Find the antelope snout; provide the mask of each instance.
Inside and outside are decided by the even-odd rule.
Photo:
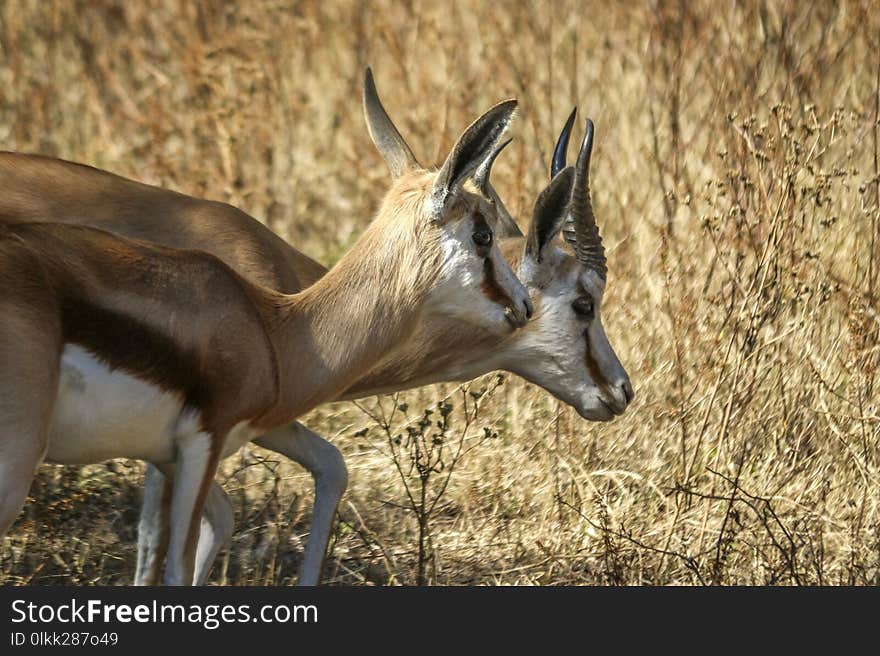
[[[520,328],[524,326],[533,315],[534,309],[531,300],[527,294],[521,299],[515,300],[505,308],[505,316],[514,328]]]
[[[610,407],[616,415],[622,414],[626,409],[634,397],[634,393],[629,377],[625,377],[612,384],[610,389],[612,398],[609,404]]]

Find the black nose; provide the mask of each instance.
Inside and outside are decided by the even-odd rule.
[[[623,393],[627,403],[628,404],[633,400],[634,394],[631,384],[629,380],[626,380],[619,384],[619,387]]]

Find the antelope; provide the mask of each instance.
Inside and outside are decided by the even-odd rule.
[[[525,324],[533,309],[527,293],[502,255],[491,230],[498,213],[487,200],[467,188],[474,176],[484,176],[515,113],[515,99],[494,106],[465,130],[438,171],[412,168],[396,177],[369,227],[333,269],[302,291],[288,295],[250,282],[214,256],[203,251],[175,249],[106,232],[90,226],[49,223],[7,223],[0,230],[0,360],[3,364],[0,447],[0,535],[4,534],[23,504],[36,468],[43,460],[77,465],[119,457],[140,459],[156,465],[171,481],[165,584],[192,584],[200,519],[219,462],[255,437],[287,425],[315,406],[338,397],[367,374],[412,333],[416,323],[466,323],[499,339]],[[548,213],[564,212],[574,175],[569,167],[552,180],[543,196]]]
[[[487,179],[489,160],[475,186],[498,210],[502,251],[528,288],[537,312],[526,327],[503,338],[458,325],[418,322],[413,337],[339,397],[354,398],[445,380],[466,380],[497,369],[511,371],[548,390],[588,420],[607,420],[624,411],[633,396],[632,386],[604,333],[600,312],[606,274],[604,255],[589,200],[587,184],[593,132],[584,138],[579,157],[580,195],[571,200],[579,206],[561,222],[570,227],[563,231],[558,215],[536,212],[526,239]],[[215,254],[247,278],[291,294],[316,282],[327,270],[281,240],[257,220],[228,205],[199,200],[131,181],[82,165],[15,154],[0,155],[0,167],[5,195],[0,195],[0,221],[41,221],[59,217],[174,246],[200,248]],[[300,423],[294,423],[254,439],[256,444],[284,455],[305,467],[314,477],[315,498],[311,529],[301,567],[300,584],[317,584],[336,509],[347,485],[347,472],[339,450]],[[136,583],[156,584],[165,540],[171,481],[156,468],[148,465],[145,496],[139,531],[139,548]],[[367,70],[364,101],[369,132],[394,178],[420,166],[384,109]],[[232,507],[221,487],[215,484],[209,490],[198,544],[197,579],[203,582],[217,553],[232,535]],[[561,172],[574,119],[573,111],[559,138],[553,160],[553,173]],[[572,253],[554,242],[561,231]]]

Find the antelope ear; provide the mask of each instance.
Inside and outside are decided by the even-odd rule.
[[[435,199],[440,206],[444,204],[450,193],[457,189],[476,172],[480,165],[486,162],[512,121],[517,104],[515,98],[496,105],[471,124],[459,138],[437,175],[433,190]]]
[[[525,246],[523,259],[533,266],[541,264],[546,253],[548,247],[561,229],[570,209],[571,197],[574,180],[574,167],[568,166],[559,172],[537,198],[529,231]]]
[[[363,105],[368,129],[371,139],[385,161],[394,180],[408,171],[419,167],[417,160],[406,142],[391,120],[380,100],[375,85],[371,70],[368,66],[365,71]]]

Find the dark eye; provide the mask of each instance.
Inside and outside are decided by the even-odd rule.
[[[572,307],[575,313],[579,316],[587,319],[592,318],[594,311],[594,306],[593,299],[589,296],[581,296],[574,300],[572,304]]]
[[[479,230],[473,233],[473,240],[475,244],[481,247],[487,247],[491,245],[493,237],[491,230]]]

